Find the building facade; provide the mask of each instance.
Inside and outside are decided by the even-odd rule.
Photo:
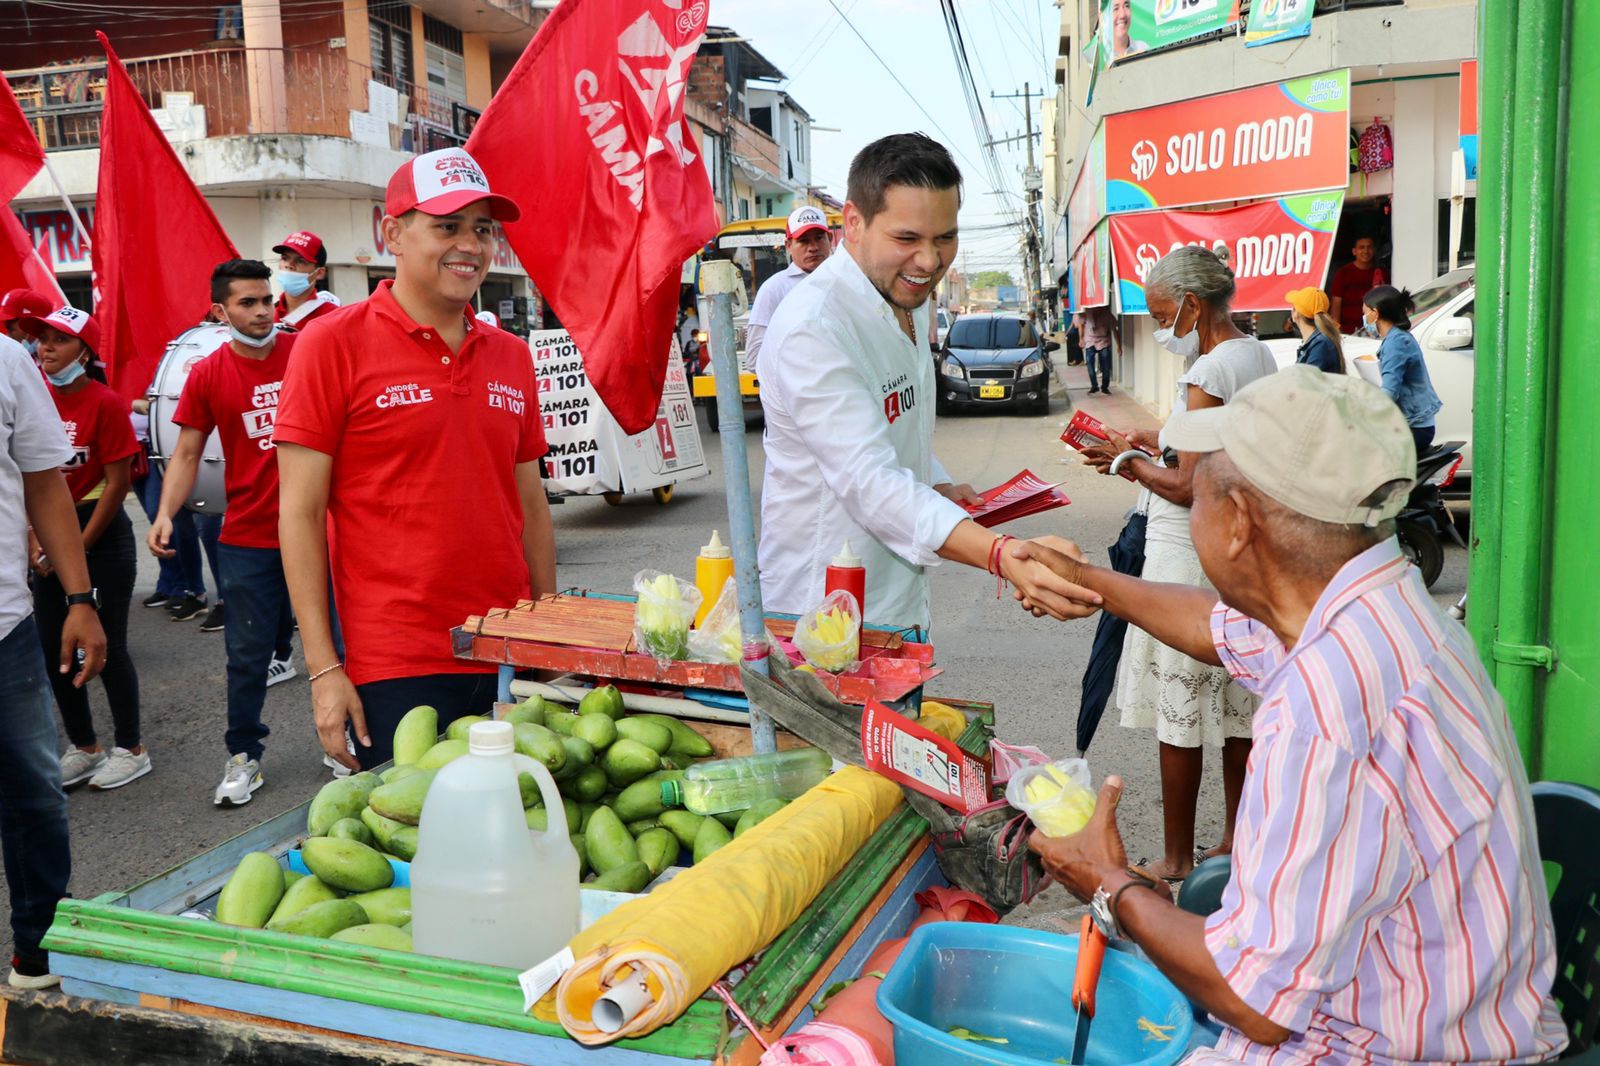
[[[1125,195],[1178,154],[1197,148],[1180,166],[1186,171],[1216,163],[1205,140],[1193,146],[1171,126],[1175,106],[1205,100],[1196,114],[1228,111],[1230,95],[1255,87],[1297,88],[1348,76],[1347,128],[1319,129],[1316,152],[1351,152],[1371,127],[1372,147],[1392,146],[1392,165],[1367,171],[1355,165],[1313,187],[1273,189],[1264,197],[1246,181],[1230,188],[1228,166],[1218,167],[1208,200],[1178,204],[1189,214],[1255,204],[1289,193],[1323,193],[1343,207],[1325,228],[1331,235],[1331,255],[1313,270],[1316,285],[1350,259],[1354,240],[1370,236],[1377,245],[1379,264],[1395,285],[1425,285],[1449,266],[1453,250],[1460,263],[1472,262],[1476,183],[1463,173],[1463,120],[1476,121],[1461,108],[1463,68],[1476,62],[1477,8],[1471,0],[1309,0],[1303,36],[1251,48],[1244,39],[1252,4],[1241,0],[1239,22],[1167,44],[1123,40],[1129,51],[1107,67],[1100,32],[1101,0],[1062,0],[1056,95],[1046,108],[1044,165],[1045,243],[1049,274],[1060,281],[1064,309],[1089,299],[1123,312],[1118,373],[1124,388],[1163,417],[1170,410],[1179,362],[1153,343],[1151,318],[1121,306],[1138,263],[1123,262],[1110,250],[1106,221],[1154,208]],[[1263,337],[1285,328],[1281,309],[1260,308],[1255,318]],[[1134,139],[1132,151],[1115,151],[1116,128],[1151,131],[1151,140]],[[1136,28],[1141,7],[1160,8],[1155,0],[1131,0]],[[1461,202],[1452,221],[1452,197]]]

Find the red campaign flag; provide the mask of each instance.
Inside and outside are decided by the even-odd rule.
[[[0,74],[0,204],[8,204],[45,164],[45,153],[5,78]]]
[[[16,288],[30,288],[62,304],[67,302],[50,267],[27,231],[13,212],[7,209],[0,209],[0,295]]]
[[[101,123],[101,148],[91,257],[100,299],[95,310],[103,335],[102,361],[107,365],[111,385],[126,398],[138,398],[146,393],[167,344],[183,331],[201,321],[210,304],[210,276],[217,263],[238,257],[237,251],[159,127],[103,32],[97,34],[109,60]]]
[[[522,218],[504,226],[513,249],[580,349],[590,382],[626,434],[642,432],[655,423],[674,328],[682,263],[714,235],[719,225],[710,180],[683,112],[688,72],[704,33],[709,8],[703,0],[565,0],[553,10],[479,120],[466,146],[485,171],[493,188],[518,202]]]

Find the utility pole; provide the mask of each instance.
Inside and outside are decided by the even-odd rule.
[[[1037,310],[1034,294],[1042,285],[1041,253],[1042,241],[1037,207],[1042,193],[1042,177],[1035,163],[1033,142],[1036,135],[1032,125],[1032,98],[1043,98],[1043,88],[1039,94],[1031,93],[1031,84],[1025,82],[1023,93],[999,94],[990,92],[993,99],[1023,99],[1025,132],[1021,139],[1025,140],[1027,155],[1027,167],[1024,174],[1024,185],[1026,209],[1026,268],[1027,272],[1026,291],[1030,313]]]

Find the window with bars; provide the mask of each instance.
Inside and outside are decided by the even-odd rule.
[[[400,0],[367,0],[373,75],[374,80],[408,93],[413,81],[412,52],[413,46],[411,5]]]
[[[463,33],[459,29],[431,16],[425,14],[423,21],[426,61],[427,87],[430,93],[458,103],[466,103],[466,94]]]

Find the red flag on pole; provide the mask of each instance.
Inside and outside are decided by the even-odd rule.
[[[50,267],[15,214],[8,209],[0,208],[0,294],[16,288],[30,288],[56,301],[58,306],[67,302]]]
[[[91,255],[100,297],[95,313],[103,332],[102,360],[107,364],[111,386],[130,399],[145,394],[167,344],[184,330],[200,322],[209,304],[210,275],[217,264],[239,255],[158,125],[103,32],[97,34],[108,57],[107,82],[101,121],[101,150]]]
[[[44,165],[45,153],[5,78],[0,75],[0,204],[8,204]]]
[[[477,123],[467,147],[497,189],[518,202],[522,219],[505,227],[513,249],[582,352],[589,379],[625,432],[637,434],[654,423],[666,374],[682,264],[718,230],[715,203],[704,163],[683,113],[688,71],[704,33],[708,9],[704,0],[564,0],[549,16]]]

